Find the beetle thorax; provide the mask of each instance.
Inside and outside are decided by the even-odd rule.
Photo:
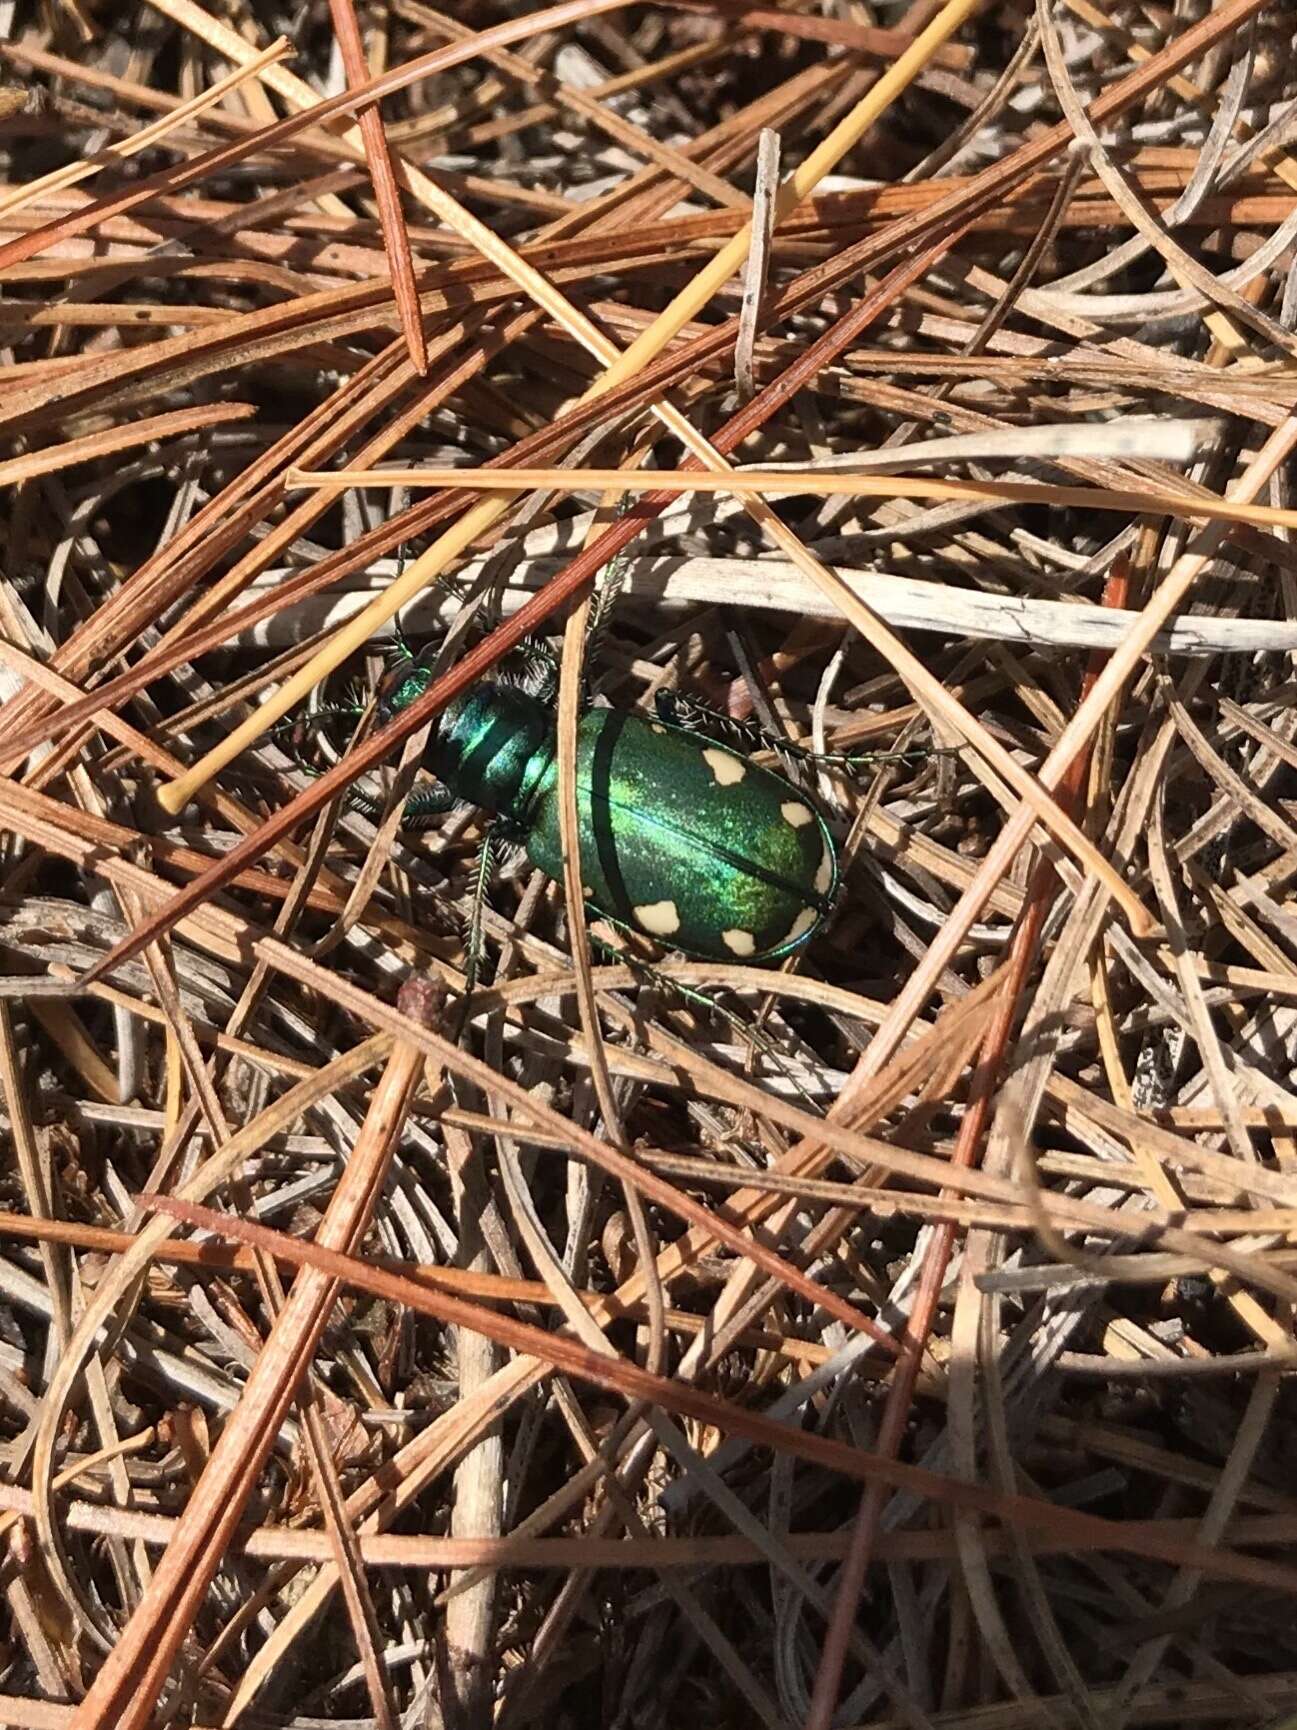
[[[554,719],[551,711],[538,699],[512,686],[481,682],[445,710],[426,754],[426,766],[457,796],[524,826],[530,799],[554,756]]]

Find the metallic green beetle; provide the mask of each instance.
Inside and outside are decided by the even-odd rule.
[[[577,803],[583,890],[592,911],[691,956],[773,964],[806,944],[827,916],[839,883],[834,843],[819,811],[783,777],[750,761],[743,753],[698,733],[614,708],[591,708],[577,722]],[[425,754],[425,765],[451,793],[496,814],[536,867],[555,878],[562,875],[555,713],[547,702],[511,685],[481,682],[445,710]],[[383,707],[390,713],[406,704],[424,681],[422,671],[400,682]]]

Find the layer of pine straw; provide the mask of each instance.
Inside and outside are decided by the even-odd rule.
[[[0,422],[5,548],[0,575],[0,1094],[6,1129],[0,1259],[0,1515],[7,1539],[0,1721],[17,1726],[667,1727],[1280,1725],[1297,1707],[1292,1409],[1297,1210],[1297,685],[1295,18],[1280,0],[1175,5],[570,0],[547,10],[403,0],[0,0]],[[778,748],[761,756],[819,798],[841,845],[845,890],[833,921],[783,970],[685,960],[584,919],[579,872],[555,884],[507,848],[477,901],[485,817],[464,804],[416,831],[399,823],[428,724],[473,678],[537,665],[536,638],[561,668],[555,719],[565,786],[581,705],[704,704],[779,739],[865,760],[807,768]],[[437,681],[380,737],[374,702],[398,637],[428,647]],[[349,703],[362,724],[301,723],[308,708]],[[464,991],[475,905],[483,971]]]

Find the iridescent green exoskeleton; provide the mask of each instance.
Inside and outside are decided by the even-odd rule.
[[[577,803],[582,885],[590,912],[686,954],[707,959],[775,963],[807,944],[831,909],[839,883],[833,838],[815,805],[780,774],[754,763],[751,752],[770,740],[742,724],[660,692],[656,719],[617,708],[588,708],[577,729]],[[483,680],[438,716],[422,762],[436,780],[415,785],[404,806],[402,828],[421,830],[459,799],[477,805],[494,816],[479,858],[470,945],[470,970],[475,977],[482,904],[496,840],[520,844],[534,865],[556,879],[562,875],[554,688],[557,670],[538,644],[531,644],[524,670],[539,689]],[[403,644],[379,696],[378,719],[384,723],[420,696],[433,680],[432,668]],[[364,705],[343,702],[318,709],[292,724],[295,735],[359,719]],[[352,788],[350,803],[377,820],[383,805],[363,788]],[[778,743],[794,759],[820,760],[804,748]]]
[[[819,811],[786,780],[720,741],[621,709],[591,708],[579,718],[577,738],[577,805],[582,885],[591,911],[694,957],[771,963],[793,953],[810,939],[831,908],[838,880],[835,846]],[[536,867],[556,878],[562,874],[555,714],[545,700],[510,685],[481,682],[442,713],[425,755],[425,765],[451,793],[496,814]],[[416,694],[409,672],[386,701],[396,710]]]
[[[798,950],[817,932],[832,907],[840,881],[834,844],[818,808],[782,775],[753,761],[763,748],[793,764],[826,766],[849,772],[886,761],[907,762],[928,756],[926,751],[853,754],[816,752],[665,690],[658,691],[656,719],[616,708],[588,708],[578,721],[577,798],[582,882],[590,912],[697,958],[775,963]],[[534,865],[556,879],[562,875],[556,728],[557,663],[544,643],[530,638],[516,653],[521,681],[483,681],[447,708],[434,725],[422,762],[436,779],[416,784],[405,803],[400,824],[409,832],[424,828],[460,799],[493,814],[479,855],[469,935],[469,979],[476,977],[485,893],[497,840],[520,843]],[[387,722],[430,688],[434,668],[398,638],[398,654],[378,697],[378,720]],[[296,736],[362,717],[365,705],[352,701],[316,709],[292,724]],[[349,802],[377,820],[384,807],[371,794],[353,786]]]

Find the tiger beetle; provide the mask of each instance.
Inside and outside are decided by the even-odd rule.
[[[576,764],[579,857],[585,901],[592,914],[694,958],[774,964],[808,945],[832,910],[840,880],[835,843],[818,808],[782,775],[752,760],[763,746],[792,761],[847,767],[880,760],[879,753],[857,758],[813,752],[669,693],[658,692],[656,719],[620,708],[588,706],[578,719]],[[556,728],[557,667],[546,646],[532,641],[519,651],[531,660],[521,682],[482,680],[440,713],[423,754],[423,766],[437,780],[416,785],[406,803],[401,826],[416,831],[460,800],[479,806],[494,817],[479,863],[470,950],[474,950],[494,841],[519,843],[534,866],[555,880],[563,875]],[[432,668],[413,654],[398,632],[398,657],[379,694],[378,719],[385,723],[420,696],[432,683]],[[317,709],[306,722],[360,716],[360,704]],[[382,809],[371,796],[355,790],[351,803],[375,818]],[[592,641],[608,614],[605,602],[591,628]]]
[[[727,745],[674,725],[616,708],[590,708],[578,720],[576,763],[579,856],[584,897],[592,912],[694,957],[775,963],[810,940],[830,909],[838,880],[835,846],[821,815],[789,782]],[[563,872],[555,712],[542,698],[510,685],[483,681],[446,708],[425,753],[424,765],[450,793],[497,815],[503,838],[520,842],[533,865],[555,879]]]

